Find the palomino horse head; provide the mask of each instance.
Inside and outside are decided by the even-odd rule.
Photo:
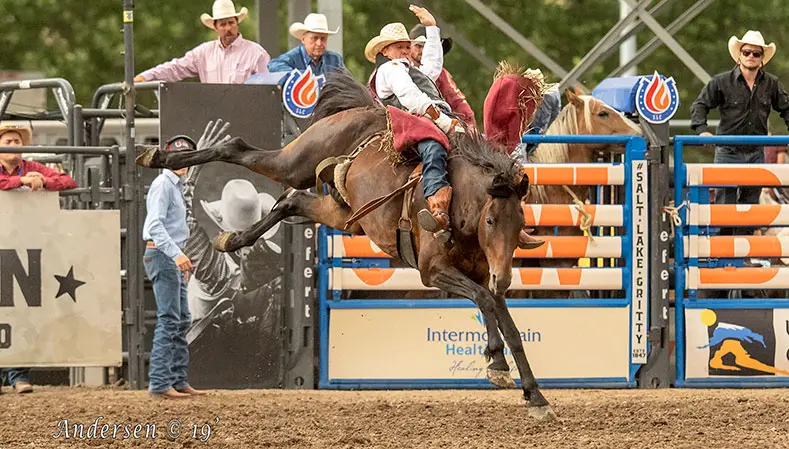
[[[460,207],[469,212],[469,218],[476,217],[475,212],[479,213],[478,219],[469,223],[468,229],[476,228],[477,239],[488,263],[488,289],[496,295],[503,295],[510,286],[512,274],[512,255],[518,245],[519,233],[523,224],[523,216],[520,200],[528,191],[528,178],[523,176],[520,165],[503,153],[492,148],[489,143],[477,133],[469,133],[461,137],[452,136],[451,140],[452,144],[451,160],[455,158],[463,158],[471,164],[452,164],[451,171],[453,188],[458,192],[457,198],[463,198],[466,203]]]
[[[545,135],[577,135],[582,134],[605,135],[641,135],[642,131],[638,126],[621,113],[615,110],[602,101],[589,95],[582,95],[572,90],[567,90],[566,95],[568,102],[557,118],[549,127]],[[621,145],[615,146],[608,144],[540,144],[529,159],[535,162],[591,162],[597,151],[621,151]]]

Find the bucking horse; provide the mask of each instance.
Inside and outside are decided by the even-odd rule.
[[[528,180],[519,164],[488,144],[482,136],[472,131],[449,135],[451,150],[448,160],[448,176],[455,193],[451,206],[451,242],[443,244],[417,225],[417,212],[426,207],[416,169],[418,162],[415,153],[393,153],[390,112],[375,102],[366,88],[345,71],[330,74],[314,111],[310,126],[290,144],[280,149],[258,149],[236,138],[202,151],[166,152],[152,147],[138,156],[137,163],[145,167],[175,169],[215,161],[237,164],[289,186],[267,216],[245,231],[220,234],[213,243],[219,251],[231,251],[253,244],[266,230],[287,217],[302,216],[319,223],[356,234],[365,234],[382,250],[393,257],[403,259],[398,241],[398,229],[411,229],[417,267],[425,286],[435,287],[451,295],[469,299],[477,305],[484,316],[488,338],[485,354],[488,360],[487,379],[502,388],[515,388],[504,353],[504,340],[513,355],[530,415],[539,419],[554,418],[555,414],[540,390],[526,356],[519,331],[507,307],[504,295],[511,283],[513,256],[524,221],[520,202],[528,190]],[[320,178],[315,174],[321,163],[331,158],[352,161],[343,171],[319,169]],[[317,181],[327,181],[343,195],[322,195],[308,191]],[[412,204],[403,207],[407,184],[414,184]],[[334,179],[333,173],[344,179]]]

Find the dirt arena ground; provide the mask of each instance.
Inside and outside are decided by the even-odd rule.
[[[21,396],[4,391],[0,398],[0,448],[122,447],[195,448],[204,446],[224,448],[526,448],[625,448],[636,447],[663,448],[724,448],[789,447],[789,390],[664,390],[642,391],[598,390],[544,390],[560,420],[543,424],[530,419],[517,391],[289,391],[273,390],[215,391],[208,397],[182,401],[151,400],[145,392],[89,388],[38,387],[33,394]],[[145,424],[156,424],[156,438],[145,437]],[[83,436],[74,435],[74,424],[83,424]],[[90,425],[101,417],[91,434]],[[100,435],[105,423],[105,439]],[[69,439],[65,438],[67,420]],[[168,431],[176,438],[167,439]],[[136,423],[138,437],[134,438]]]

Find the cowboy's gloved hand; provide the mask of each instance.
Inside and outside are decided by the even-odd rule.
[[[452,119],[444,113],[440,113],[438,117],[433,120],[439,128],[447,135],[452,129],[454,124]]]
[[[452,119],[452,124],[450,128],[451,133],[452,132],[459,133],[465,133],[466,131],[460,121],[456,119]]]
[[[215,121],[217,122],[209,121],[205,128],[203,133],[197,143],[197,150],[200,151],[225,142],[231,139],[231,135],[224,135],[230,126],[230,122],[224,122],[224,126],[222,118]]]

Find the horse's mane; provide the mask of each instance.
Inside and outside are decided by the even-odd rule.
[[[562,110],[554,122],[549,126],[544,135],[574,135],[578,134],[578,121],[577,112],[575,106],[571,104],[567,104]],[[542,163],[557,163],[569,161],[569,146],[565,143],[541,143],[530,157],[530,161]],[[589,105],[585,103],[585,115],[589,115]]]
[[[318,101],[312,114],[309,125],[313,124],[324,118],[340,112],[346,110],[359,107],[375,107],[376,103],[366,86],[357,81],[347,69],[340,69],[327,74],[327,80],[320,92]]]
[[[493,177],[492,184],[487,187],[487,194],[498,197],[506,197],[515,193],[516,186],[520,180],[520,166],[507,155],[495,148],[477,132],[471,131],[463,134],[454,133],[450,134],[450,142],[452,149],[449,155],[449,159],[458,158],[464,160],[470,164],[481,168]]]

